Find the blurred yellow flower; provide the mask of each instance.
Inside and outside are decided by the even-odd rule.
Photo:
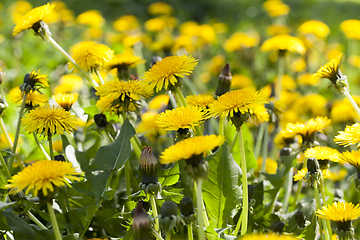
[[[105,68],[109,71],[116,68],[118,72],[120,72],[124,70],[129,70],[127,69],[133,68],[139,64],[146,63],[144,62],[146,61],[141,58],[133,55],[131,52],[128,51],[122,54],[118,54],[114,55],[112,59],[107,63],[106,62]]]
[[[298,81],[299,85],[306,85],[313,86],[318,85],[320,81],[319,82],[319,78],[313,76],[313,74],[305,73],[298,76]]]
[[[350,55],[348,58],[348,60],[349,64],[350,64],[355,67],[360,67],[360,56],[354,55]]]
[[[269,51],[278,50],[286,51],[297,52],[300,54],[304,54],[306,50],[304,45],[302,41],[298,38],[288,35],[277,35],[265,41],[262,45],[260,49],[265,52]]]
[[[123,15],[114,22],[113,25],[114,29],[121,32],[134,30],[135,29],[140,27],[137,17],[133,15]]]
[[[259,42],[259,36],[255,33],[249,33],[249,34],[241,32],[236,32],[226,41],[223,47],[228,52],[233,52],[239,50],[243,48],[248,48],[256,46]]]
[[[330,172],[329,177],[329,179],[333,181],[334,182],[338,182],[345,178],[347,176],[348,172],[346,169],[343,168],[338,171],[336,172]]]
[[[291,63],[290,67],[292,71],[296,72],[300,72],[305,70],[306,68],[306,62],[303,57],[299,57],[297,58]]]
[[[272,36],[279,35],[288,34],[290,32],[290,28],[288,26],[282,25],[274,24],[269,26],[268,26],[267,30],[268,34]]]
[[[52,97],[60,107],[61,107],[67,111],[69,111],[74,103],[77,101],[79,94],[77,93],[59,93],[52,96]]]
[[[346,127],[345,130],[346,131],[339,131],[339,134],[334,138],[334,142],[340,145],[348,146],[351,145],[356,144],[360,142],[360,125],[359,123],[355,123],[355,124]]]
[[[360,38],[360,21],[356,19],[350,19],[344,21],[340,24],[340,28],[344,33],[347,38],[351,39],[355,39],[359,40]]]
[[[26,101],[26,105],[32,108],[33,107],[40,106],[48,102],[48,97],[45,95],[35,90],[29,90],[31,91],[27,94]],[[16,88],[11,89],[9,93],[9,98],[14,102],[20,102],[23,98],[24,97],[19,87],[14,87]]]
[[[210,62],[209,71],[212,75],[214,75],[218,76],[221,72],[222,69],[225,64],[225,57],[222,55],[216,55],[215,57],[211,58]]]
[[[250,233],[252,234],[248,234],[242,237],[241,240],[296,240],[297,238],[287,235],[281,234],[283,235],[281,235],[274,233]]]
[[[145,29],[151,32],[159,32],[163,30],[167,27],[173,27],[176,25],[176,21],[174,18],[166,17],[157,17],[159,18],[154,18],[150,19],[145,22]]]
[[[322,95],[316,94],[308,94],[308,95],[300,97],[293,103],[292,108],[295,111],[300,115],[307,115],[311,117],[316,116],[323,116],[327,115],[327,107],[326,109],[327,102],[326,97],[325,99]]]
[[[269,158],[267,158],[266,161],[266,165],[265,169],[266,173],[271,174],[276,174],[277,170],[277,162]],[[257,160],[257,168],[255,170],[256,173],[259,173],[261,169],[263,161],[263,158],[261,157],[260,156]]]
[[[55,87],[53,91],[56,93],[67,93],[75,91],[79,91],[83,85],[83,81],[81,77],[77,75],[72,74],[68,74],[60,77],[59,82],[60,83],[59,85]]]
[[[263,3],[263,7],[271,17],[276,17],[288,14],[290,10],[289,6],[281,2],[283,1],[280,0],[268,0]]]
[[[148,6],[147,11],[152,15],[169,15],[173,12],[173,8],[168,3],[162,2],[155,2]]]
[[[160,137],[166,135],[167,131],[165,129],[158,127],[156,123],[155,118],[158,114],[155,112],[147,112],[141,115],[141,121],[137,127],[136,132],[140,134],[144,134],[144,136],[152,142],[162,139],[158,137]]]
[[[253,86],[254,82],[251,78],[245,75],[239,74],[234,74],[231,82],[231,87],[234,89],[239,89],[247,87]],[[270,95],[271,94],[267,95],[270,96]]]
[[[170,98],[168,94],[160,94],[156,96],[148,103],[149,110],[150,109],[156,110],[160,110],[160,112],[162,108],[166,108],[166,107],[168,104]]]
[[[330,31],[329,27],[324,23],[320,21],[316,20],[310,20],[300,25],[299,29],[300,33],[305,34],[312,34],[314,35],[318,38],[324,38],[329,35]]]
[[[330,113],[331,118],[334,123],[352,123],[356,122],[359,118],[359,117],[355,111],[351,104],[347,99],[342,99],[344,100],[339,100],[334,102]],[[358,96],[352,96],[355,102],[359,105],[360,105],[360,97]]]
[[[10,5],[9,10],[10,12],[12,17],[12,21],[15,23],[18,23],[23,17],[23,15],[30,11],[33,8],[31,4],[27,1],[15,1]]]
[[[102,16],[100,11],[96,10],[88,10],[88,11],[81,13],[76,19],[77,22],[81,24],[92,26],[100,27],[104,25],[105,24],[105,20]]]

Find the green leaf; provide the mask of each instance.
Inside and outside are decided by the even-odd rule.
[[[208,156],[206,158],[209,164],[209,174],[208,181],[203,182],[203,196],[211,221],[215,224],[216,228],[221,228],[226,227],[226,222],[225,220],[227,217],[235,207],[235,201],[240,195],[239,179],[240,173],[240,169],[233,159],[229,151],[228,145],[225,143],[216,153]]]
[[[318,227],[317,218],[315,214],[312,220],[310,225],[307,226],[298,238],[306,240],[311,240],[315,239],[316,234],[317,236],[318,229],[319,225]]]
[[[92,170],[110,170],[117,169],[121,166],[130,158],[131,152],[130,138],[132,138],[135,134],[135,130],[127,118],[122,125],[120,134],[114,142],[109,145],[101,147],[98,151],[95,157],[94,161],[92,165]]]
[[[179,165],[177,161],[173,166],[168,169],[165,170],[160,172],[158,180],[162,187],[169,186],[173,185],[177,183],[180,177]]]
[[[162,198],[166,201],[169,201],[170,200],[175,202],[179,204],[181,200],[184,196],[183,194],[178,193],[170,191],[166,191],[170,189],[164,190],[164,188],[161,192],[161,194]]]
[[[9,227],[13,230],[13,234],[15,239],[20,240],[36,240],[38,239],[35,232],[34,231],[30,226],[12,212],[2,212],[5,217]]]
[[[99,199],[102,195],[104,191],[105,186],[110,174],[109,172],[104,172],[97,175],[90,175],[86,177],[88,181],[84,182],[76,182],[72,184],[73,188],[80,193],[85,195],[92,196],[95,200]]]
[[[4,202],[0,202],[0,210],[2,210],[7,208],[15,204],[17,202],[10,202],[6,203]]]

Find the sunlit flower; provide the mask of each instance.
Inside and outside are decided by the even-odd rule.
[[[9,184],[4,187],[11,188],[10,194],[15,194],[25,189],[26,189],[25,194],[27,194],[32,190],[34,197],[38,195],[39,191],[45,196],[54,191],[55,187],[67,185],[69,187],[71,187],[68,180],[79,181],[80,179],[77,175],[83,174],[75,170],[77,169],[72,166],[72,163],[52,160],[51,161],[45,160],[37,161],[23,169],[22,171],[15,175],[9,180]]]
[[[67,111],[69,111],[74,103],[77,101],[79,94],[77,93],[66,93],[64,94],[60,93],[58,94],[52,96],[52,97],[56,102],[56,103]]]
[[[336,172],[330,172],[329,179],[333,181],[334,182],[338,182],[345,178],[347,176],[348,172],[346,169],[342,168],[342,169]]]
[[[269,174],[276,174],[277,168],[278,167],[277,162],[272,159],[268,158],[266,160],[265,172]],[[263,161],[263,158],[261,157],[260,156],[257,160],[257,168],[255,170],[256,173],[259,173],[261,169]]]
[[[316,94],[311,94],[300,97],[292,104],[292,109],[294,109],[299,115],[318,116],[322,116],[327,115],[327,111],[326,107],[327,101],[322,95]]]
[[[121,32],[124,31],[128,31],[133,30],[139,27],[139,23],[137,18],[133,15],[123,15],[115,21],[113,25],[114,29]]]
[[[189,105],[196,106],[197,106],[203,109],[208,109],[211,104],[215,101],[213,96],[211,95],[199,94],[201,95],[189,95],[186,97],[186,101]]]
[[[352,165],[358,169],[360,170],[360,152],[358,151],[350,151],[352,152],[347,151],[342,153],[339,156],[341,160]]]
[[[315,146],[317,147],[310,148],[305,151],[305,157],[308,158],[314,157],[315,158],[319,161],[324,161],[329,160],[333,162],[337,162],[340,160],[339,157],[339,152],[335,149],[329,147],[323,146]]]
[[[329,79],[332,83],[336,85],[337,81],[337,80],[342,78],[340,71],[340,66],[342,58],[342,54],[335,58],[333,59],[329,62],[320,68],[319,69],[313,76],[319,78],[325,78]]]
[[[334,138],[334,142],[340,145],[344,145],[347,146],[355,144],[358,144],[360,141],[360,125],[359,123],[355,123],[355,124],[346,127],[345,130],[346,131],[339,131],[339,134]]]
[[[248,234],[242,237],[241,240],[296,240],[297,238],[287,235],[282,234],[282,235],[277,234],[273,233],[266,233],[268,234],[260,233],[251,233],[253,234]]]
[[[150,109],[163,111],[161,110],[167,107],[168,103],[170,98],[168,94],[160,94],[156,96],[148,103],[148,108]]]
[[[106,64],[105,68],[109,71],[116,68],[118,72],[121,72],[123,70],[127,70],[131,68],[133,68],[137,65],[146,62],[142,58],[135,56],[132,54],[128,52],[125,52],[127,53],[114,55],[114,57]]]
[[[153,15],[170,15],[173,11],[173,7],[168,4],[164,2],[155,2],[148,6],[148,12]]]
[[[219,54],[212,58],[211,58],[210,62],[209,71],[212,75],[215,75],[218,76],[222,69],[225,64],[225,57],[223,55]]]
[[[269,26],[268,26],[267,30],[268,34],[272,36],[279,35],[288,34],[290,32],[290,28],[288,26],[284,25],[277,24],[273,24]]]
[[[226,41],[224,45],[224,49],[228,52],[233,52],[239,50],[243,48],[248,48],[253,47],[257,45],[259,41],[259,36],[256,34],[249,34],[240,32],[236,32],[238,33],[235,33]]]
[[[278,133],[274,139],[275,145],[280,149],[281,149],[290,145],[295,142],[295,139],[296,135],[289,135],[287,131],[284,130],[279,133]]]
[[[165,112],[161,113],[155,118],[157,126],[165,129],[171,131],[171,130],[188,129],[188,128],[195,129],[193,128],[206,120],[207,114],[206,112],[202,111],[202,109],[198,107],[194,106],[188,106],[184,107],[178,107],[172,110],[166,110]]]
[[[176,19],[172,17],[168,17],[159,17],[150,19],[145,22],[145,27],[148,31],[153,32],[159,32],[163,30],[168,27],[171,28],[173,28],[176,24]]]
[[[197,60],[190,56],[183,55],[181,56],[172,56],[164,58],[160,61],[153,65],[151,69],[145,73],[143,78],[145,83],[149,84],[151,88],[155,88],[158,93],[164,86],[168,91],[170,86],[178,86],[178,78],[184,77],[186,75],[190,75],[197,64]]]
[[[59,134],[63,134],[65,130],[66,132],[71,133],[75,131],[78,123],[74,115],[62,108],[58,106],[51,106],[47,104],[39,107],[33,110],[26,114],[22,120],[23,125],[28,132],[31,133],[35,132],[35,133],[44,135],[45,136]]]
[[[334,123],[346,123],[350,124],[356,122],[359,118],[359,117],[349,101],[346,99],[342,99],[344,100],[335,101],[332,107],[330,114],[331,118]],[[352,96],[355,102],[359,105],[360,105],[360,97],[358,96]]]
[[[299,30],[302,34],[313,34],[317,37],[319,38],[323,38],[327,36],[330,32],[330,30],[328,26],[324,23],[320,21],[316,20],[310,20],[300,25]]]
[[[283,51],[297,52],[300,54],[304,54],[306,50],[304,45],[302,41],[298,38],[288,35],[283,34],[285,35],[277,35],[265,41],[262,45],[260,49],[265,52],[270,51],[276,50]]]
[[[185,139],[166,149],[162,153],[159,160],[161,164],[177,162],[181,160],[185,160],[189,159],[194,156],[202,155],[208,151],[210,151],[215,148],[223,144],[225,140],[223,136],[209,135],[204,136],[198,136],[190,138]]]
[[[100,97],[96,104],[97,107],[101,113],[109,112],[111,116],[112,115],[117,115],[122,114],[122,111],[124,104],[123,102],[120,102],[118,98],[110,97]],[[130,101],[125,107],[125,111],[128,112],[134,112],[138,110],[138,105],[136,102],[132,101]]]
[[[23,16],[21,20],[19,20],[13,30],[13,35],[15,35],[21,32],[30,28],[33,28],[36,33],[39,29],[41,24],[40,23],[44,18],[52,12],[55,6],[54,4],[46,3],[48,4],[33,9]]]
[[[356,19],[348,19],[350,20],[345,20],[345,21],[341,23],[340,28],[343,31],[347,38],[351,39],[355,39],[359,40],[360,38],[360,21]]]
[[[31,91],[27,94],[26,101],[26,105],[30,107],[33,107],[40,106],[48,102],[48,99],[46,95],[40,93],[40,92],[32,90],[29,90]],[[20,102],[23,98],[24,96],[21,91],[17,86],[16,88],[14,88],[9,92],[9,96],[12,101],[15,102]]]
[[[293,177],[294,181],[298,181],[307,180],[306,177],[307,177],[308,169],[306,168],[302,168],[304,169],[298,170],[298,171]],[[329,178],[330,174],[330,172],[327,168],[326,170],[322,170],[323,179],[324,178]]]
[[[77,44],[73,46],[71,50],[72,54],[72,57],[75,61],[80,67],[82,69],[86,71],[93,72],[97,69],[104,67],[105,64],[111,60],[115,52],[105,45],[92,41],[85,41]],[[69,62],[69,68],[75,72],[76,70],[72,63]]]
[[[49,87],[48,81],[49,81],[46,74],[41,74],[40,70],[36,71],[32,71],[31,73],[25,75],[24,79],[24,83],[20,86],[20,90],[23,92],[29,92],[30,90],[34,90],[34,91],[40,88],[47,87]]]
[[[72,74],[68,74],[61,76],[59,79],[59,85],[55,87],[53,91],[56,93],[69,93],[75,91],[79,91],[83,85],[83,80],[80,76]]]
[[[313,86],[318,85],[319,81],[319,78],[313,76],[313,74],[306,73],[301,75],[298,78],[298,84],[301,85],[308,85]]]
[[[283,1],[280,0],[268,0],[263,3],[263,7],[271,17],[276,17],[288,14],[290,10],[289,6],[281,2]]]
[[[319,218],[325,219],[336,222],[339,233],[341,230],[345,231],[349,231],[351,226],[351,221],[356,219],[360,217],[360,204],[357,204],[356,207],[353,203],[339,202],[334,202],[331,204],[326,205],[328,206],[323,206],[322,209],[318,209],[316,213]]]
[[[77,21],[78,23],[91,26],[95,26],[99,27],[104,25],[105,21],[101,14],[101,12],[97,10],[91,10],[84,12],[79,15],[78,14]]]
[[[144,136],[152,142],[157,141],[162,139],[158,137],[160,137],[166,135],[167,131],[164,129],[157,126],[155,118],[158,114],[155,112],[147,112],[141,115],[141,121],[137,127],[136,132],[140,134],[144,134]]]

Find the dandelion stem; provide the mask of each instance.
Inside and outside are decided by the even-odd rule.
[[[358,106],[350,94],[348,88],[344,87],[342,92],[343,92],[345,96],[350,102],[352,106],[356,112],[360,119],[360,110]]]
[[[264,133],[266,128],[265,128],[267,124],[267,122],[266,122],[262,124],[261,125],[259,131],[256,138],[256,142],[254,150],[254,155],[256,160],[257,159],[259,155],[262,141],[263,139]]]
[[[126,192],[128,197],[130,198],[131,192],[131,176],[130,178],[131,173],[130,164],[130,160],[128,159],[125,163],[125,169],[126,185]]]
[[[11,175],[9,171],[5,161],[2,155],[1,150],[0,152],[0,157],[1,165],[3,166],[5,175],[6,177],[6,179],[10,179],[11,177]]]
[[[242,206],[242,212],[240,222],[239,220],[237,224],[241,224],[241,234],[242,236],[246,234],[247,230],[248,220],[248,193],[247,174],[247,170],[245,152],[242,129],[241,126],[238,130],[239,134],[239,143],[241,158],[240,160],[242,173],[242,188],[243,192],[242,201],[243,199]],[[234,232],[234,236],[237,236],[239,229],[236,233],[236,231]]]
[[[204,213],[203,215],[204,210],[203,206],[202,189],[202,185],[203,179],[199,178],[197,179],[196,180],[196,186],[197,192],[196,190],[197,196],[196,196],[198,215],[197,213],[198,223],[198,239],[201,240],[205,240],[204,223]]]
[[[322,172],[321,171],[320,185],[320,189],[322,196],[323,201],[323,205],[326,206],[326,198],[325,189],[324,180]],[[332,236],[332,232],[330,220],[326,220],[327,227],[329,234],[329,236]]]
[[[221,115],[219,117],[219,136],[224,135],[224,117],[225,116]]]
[[[43,225],[31,212],[27,211],[26,214],[32,221],[38,225],[41,229],[46,230],[47,230],[46,226]]]
[[[193,240],[193,233],[192,224],[191,223],[187,225],[188,236],[188,240]]]
[[[292,189],[293,179],[293,175],[294,169],[295,168],[291,167],[287,175],[285,182],[285,191],[283,201],[283,205],[282,209],[283,213],[287,213],[287,210],[289,205],[289,201]]]
[[[235,134],[235,135],[230,147],[230,152],[232,153],[234,150],[233,149],[235,145],[237,138],[238,140],[238,136],[239,134],[237,130]]]
[[[179,87],[177,87],[175,91],[175,94],[179,96],[182,103],[182,106],[186,107],[187,105],[187,103]]]
[[[268,122],[266,122],[262,125],[266,125],[264,127],[264,136],[262,152],[262,164],[260,172],[265,173],[266,171],[266,164],[268,153],[268,139],[269,135],[268,128]],[[262,173],[260,176],[260,180],[262,180],[264,179],[264,175]]]
[[[158,232],[153,229],[152,230],[153,234],[156,238],[158,240],[164,240]]]
[[[182,107],[183,107],[183,105],[179,95],[175,92],[174,91],[174,96],[176,100],[177,106]]]
[[[40,142],[35,132],[33,132],[33,134],[35,141],[37,145],[40,149],[43,155],[47,160],[51,160],[50,156],[48,154],[43,146]]]
[[[11,139],[7,131],[2,117],[0,117],[0,126],[2,131],[9,146],[11,149],[13,146],[13,144]]]
[[[85,78],[91,83],[93,87],[96,87],[100,85],[90,77],[89,74],[82,69],[80,67],[70,55],[48,34],[45,34],[45,38],[59,51],[63,54],[68,61],[72,63]]]
[[[152,213],[155,220],[155,231],[158,232],[159,232],[159,222],[157,208],[154,194],[150,193],[149,196],[151,204],[152,209]]]
[[[314,191],[315,197],[317,208],[317,209],[321,209],[322,206],[319,194],[319,190],[317,184],[318,183],[314,183]],[[325,235],[325,240],[331,240],[331,235],[330,237],[329,232],[326,221],[325,219],[320,220],[322,221],[322,225]]]
[[[56,240],[60,240],[62,239],[58,225],[56,218],[55,213],[53,209],[51,204],[48,202],[47,201],[47,206],[51,221]]]
[[[17,146],[19,138],[21,126],[21,121],[23,116],[26,103],[27,93],[28,92],[25,92],[22,103],[20,108],[16,131],[14,141],[12,148],[11,153],[14,154],[14,155],[10,157],[10,159],[8,163],[8,168],[11,173],[11,171],[14,160]]]
[[[169,232],[166,232],[165,236],[165,240],[171,240],[171,231],[167,231]]]
[[[54,160],[54,156],[53,145],[52,136],[50,132],[48,135],[49,148],[50,152],[50,159],[53,160]]]
[[[277,78],[276,86],[275,91],[275,96],[274,100],[276,101],[280,99],[282,90],[282,79],[284,74],[285,66],[285,56],[282,55],[284,54],[279,53],[278,61]]]

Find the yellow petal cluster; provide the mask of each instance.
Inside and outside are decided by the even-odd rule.
[[[269,51],[280,50],[293,52],[297,52],[300,54],[304,54],[306,50],[306,49],[302,41],[298,38],[285,34],[281,35],[277,35],[265,41],[262,45],[260,49],[265,52]]]
[[[345,130],[346,131],[339,131],[339,134],[334,138],[334,142],[340,145],[344,145],[347,146],[359,143],[360,141],[360,125],[359,123],[355,123],[355,124],[346,127]]]
[[[360,217],[360,204],[357,204],[356,207],[353,203],[341,202],[335,202],[322,207],[322,209],[318,209],[316,213],[318,217],[336,222],[347,222],[353,220],[354,220]]]

